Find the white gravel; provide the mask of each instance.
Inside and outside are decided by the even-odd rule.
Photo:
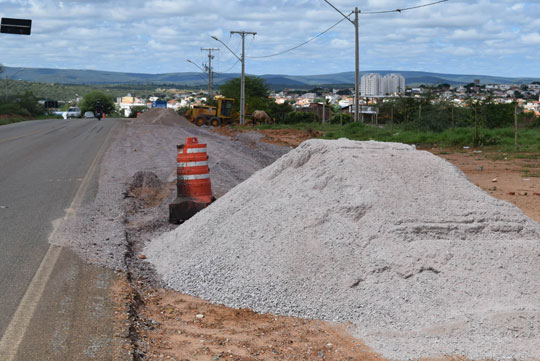
[[[187,137],[198,137],[200,143],[207,143],[209,152],[213,194],[218,198],[233,187],[251,176],[254,172],[272,163],[289,149],[257,141],[260,136],[249,133],[241,134],[233,140],[227,137],[214,133],[207,128],[201,128],[194,126],[185,119],[178,120],[176,113],[157,112],[158,117],[145,116],[137,119],[116,119],[120,124],[101,162],[97,182],[97,188],[91,198],[86,200],[75,216],[62,221],[51,243],[70,247],[87,262],[125,271],[126,263],[126,223],[137,224],[153,221],[168,221],[168,203],[163,207],[152,209],[144,209],[145,220],[127,216],[123,208],[125,192],[135,173],[145,171],[154,173],[164,182],[176,182],[176,145],[184,143]],[[175,125],[158,124],[161,122]]]
[[[494,199],[472,184],[459,170],[440,158],[403,144],[352,141],[341,139],[337,141],[310,140],[237,186],[209,207],[173,231],[153,240],[144,251],[167,285],[174,289],[233,307],[249,307],[257,311],[337,321],[352,321],[356,327],[355,335],[386,357],[396,359],[458,355],[479,359],[485,358],[526,360],[540,357],[540,226],[511,204]]]

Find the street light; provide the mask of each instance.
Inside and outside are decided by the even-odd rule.
[[[202,69],[199,65],[188,59],[186,59],[186,61],[194,65],[198,68],[204,73],[206,72],[206,71]]]
[[[216,40],[222,44],[240,61],[242,65],[241,80],[241,93],[240,98],[241,96],[240,107],[240,124],[243,125],[245,124],[245,35],[251,35],[255,36],[257,34],[256,32],[236,31],[231,31],[231,35],[233,34],[237,34],[241,35],[242,39],[242,53],[240,57],[229,48],[223,41],[219,40],[216,36],[212,36],[212,39]]]
[[[8,81],[9,77],[7,74],[5,77],[5,99],[7,102],[8,94]],[[11,77],[15,77],[18,74],[24,71],[26,69],[20,69],[14,73]]]

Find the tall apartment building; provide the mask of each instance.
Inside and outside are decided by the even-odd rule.
[[[390,95],[396,93],[400,93],[405,91],[405,79],[402,75],[398,74],[386,74],[383,79],[383,89],[382,91],[383,95]]]
[[[372,73],[362,76],[361,80],[361,84],[360,91],[362,96],[379,96],[390,95],[396,93],[405,92],[405,79],[402,75],[398,74],[388,74],[383,77],[379,74]]]
[[[376,96],[381,95],[382,91],[382,78],[380,74],[371,73],[371,74],[362,75],[361,82],[360,92],[362,96]]]

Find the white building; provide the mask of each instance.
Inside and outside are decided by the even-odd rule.
[[[372,73],[362,76],[361,80],[361,84],[360,91],[362,96],[378,96],[391,95],[397,93],[401,93],[405,91],[405,79],[402,75],[398,74],[388,74],[383,77],[379,74]]]
[[[405,79],[402,75],[398,74],[388,74],[384,76],[382,82],[383,86],[382,87],[382,91],[383,95],[391,95],[397,93],[401,93],[405,91]]]
[[[380,74],[370,73],[372,74],[367,74],[362,76],[361,81],[360,92],[362,96],[377,96],[382,95],[382,91],[381,87],[382,83],[382,78]]]

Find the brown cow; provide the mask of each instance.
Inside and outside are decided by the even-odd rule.
[[[268,115],[265,111],[258,110],[254,112],[253,111],[252,118],[254,123],[267,124],[273,123],[274,122],[273,118]]]

